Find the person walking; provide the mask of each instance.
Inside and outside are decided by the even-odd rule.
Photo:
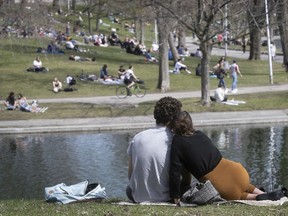
[[[246,51],[246,40],[244,35],[242,38],[242,47],[243,55]]]
[[[219,85],[223,86],[224,90],[226,90],[226,85],[225,80],[226,74],[227,76],[225,69],[226,60],[224,56],[222,56],[218,62],[214,67],[214,72],[219,80],[218,87]]]
[[[229,69],[230,71],[230,75],[232,79],[231,92],[232,93],[237,93],[238,89],[237,90],[238,84],[238,76],[239,74],[242,78],[242,75],[240,71],[239,67],[236,61],[237,60],[233,60],[233,64],[231,65]]]
[[[276,47],[274,43],[275,42],[271,42],[270,46],[272,59],[273,61],[276,57]]]

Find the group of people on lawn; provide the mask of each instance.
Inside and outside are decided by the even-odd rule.
[[[109,74],[108,72],[108,68],[107,64],[104,64],[100,71],[100,79],[104,80],[106,82],[112,82],[116,80],[117,80],[118,84],[125,84],[127,87],[127,92],[128,96],[131,96],[131,90],[130,92],[131,87],[136,83],[134,82],[140,82],[140,81],[137,77],[134,72],[134,69],[132,65],[129,66],[127,70],[125,69],[123,65],[120,65],[120,66],[117,72],[117,77],[113,77],[115,76]]]
[[[33,100],[31,106],[28,102],[25,96],[24,96],[20,93],[17,94],[17,97],[14,92],[10,92],[8,96],[4,102],[3,103],[6,109],[9,110],[14,110],[19,109],[20,111],[29,112],[37,112],[38,104],[36,100]]]

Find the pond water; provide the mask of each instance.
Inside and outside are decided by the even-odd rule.
[[[101,186],[106,188],[106,191],[109,197],[126,198],[125,189],[128,182],[127,175],[127,158],[126,151],[129,142],[137,131],[116,131],[118,132],[57,133],[1,135],[0,142],[0,199],[17,199],[21,198],[30,199],[44,199],[44,188],[55,185],[62,182],[68,185],[75,184],[82,181],[87,180],[91,182],[98,182]],[[258,125],[198,128],[210,136],[225,158],[240,162],[244,165],[250,174],[251,180],[256,186],[262,186],[267,190],[277,189],[282,185],[288,185],[288,127],[282,124],[278,125]]]

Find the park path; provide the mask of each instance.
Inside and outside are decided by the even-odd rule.
[[[40,104],[43,103],[61,103],[65,102],[70,103],[87,103],[105,105],[105,104],[115,106],[131,104],[134,105],[144,102],[151,101],[155,101],[165,96],[169,96],[174,97],[179,99],[184,98],[201,98],[201,91],[188,91],[186,92],[173,92],[159,93],[147,94],[142,98],[138,98],[134,95],[131,96],[124,99],[117,98],[116,94],[113,96],[86,97],[74,98],[57,98],[43,99],[39,99]],[[258,93],[263,92],[284,91],[288,91],[288,83],[283,85],[269,85],[265,86],[245,87],[241,87],[237,93],[237,95],[243,94]]]
[[[229,44],[228,47],[226,51],[227,57],[233,58],[246,59],[248,60],[249,56],[249,51],[244,53],[240,50],[235,50],[229,49]],[[197,40],[195,40],[191,37],[186,37],[186,45],[189,51],[191,52],[195,52],[199,46],[197,43]],[[212,50],[212,55],[221,56],[225,56],[225,49],[223,45],[221,48],[219,48],[215,46]],[[273,62],[282,63],[283,61],[283,56],[281,55],[277,55]],[[264,61],[268,61],[268,54],[262,53],[260,58]]]

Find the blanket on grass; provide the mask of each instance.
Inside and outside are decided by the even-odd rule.
[[[232,99],[232,100],[223,101],[222,103],[228,105],[232,105],[236,106],[240,104],[246,104],[246,102],[245,101],[241,101]]]
[[[258,206],[275,206],[288,205],[288,198],[286,197],[284,197],[279,200],[275,201],[265,200],[260,201],[252,200],[236,200],[225,202],[222,203],[224,204],[233,203],[237,203],[249,205]],[[168,202],[156,202],[158,203],[148,202],[134,203],[127,201],[128,202],[122,201],[120,202],[114,203],[112,204],[119,205],[124,205],[128,206],[133,205],[143,205],[162,206],[176,206],[175,204]],[[196,207],[199,205],[195,204],[185,203],[181,202],[181,206],[184,207]]]

